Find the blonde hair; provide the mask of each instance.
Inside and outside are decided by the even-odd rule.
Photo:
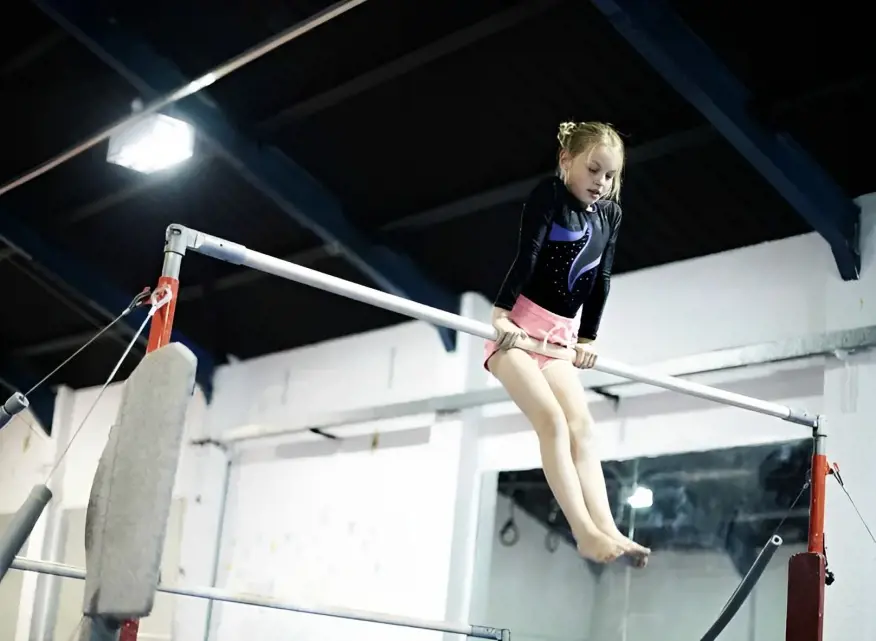
[[[560,145],[559,154],[561,156],[564,151],[574,158],[583,153],[590,154],[598,146],[602,144],[617,151],[621,159],[621,167],[612,182],[611,188],[607,194],[607,198],[618,201],[619,197],[625,160],[625,146],[619,134],[610,124],[598,122],[573,122],[569,121],[560,123],[557,137]]]

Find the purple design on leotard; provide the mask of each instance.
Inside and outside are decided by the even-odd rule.
[[[578,255],[570,268],[568,284],[568,289],[571,292],[577,280],[582,276],[599,265],[602,257],[601,254],[594,259],[587,255],[587,245]],[[591,244],[588,241],[588,246]]]
[[[598,266],[601,260],[601,253],[594,255],[595,249],[593,242],[593,229],[590,221],[586,221],[581,231],[570,230],[553,222],[549,235],[549,240],[557,242],[574,242],[586,239],[584,245],[572,263],[567,278],[567,285],[570,293],[578,279],[589,271]]]
[[[588,221],[582,230],[578,231],[570,230],[555,223],[553,223],[549,234],[549,241],[566,242],[574,242],[579,240],[585,236],[590,230],[590,224]]]
[[[599,265],[602,256],[596,243],[592,243],[593,239],[592,226],[588,220],[584,231],[587,232],[587,237],[584,245],[575,258],[569,270],[567,283],[569,292],[573,289],[577,280],[585,274]]]

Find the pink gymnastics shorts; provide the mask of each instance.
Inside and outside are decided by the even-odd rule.
[[[563,317],[547,310],[520,294],[517,299],[509,315],[510,320],[519,326],[532,338],[565,347],[571,347],[577,342],[577,335],[575,325],[575,319]],[[527,351],[528,355],[536,361],[541,369],[559,359]],[[491,356],[498,351],[495,341],[486,341],[484,366],[489,372],[488,363]]]

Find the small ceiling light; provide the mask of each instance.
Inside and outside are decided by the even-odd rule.
[[[187,122],[161,114],[150,114],[110,137],[107,161],[143,173],[151,173],[163,170],[179,164],[192,157],[194,149],[195,129]],[[137,110],[136,102],[133,109]]]

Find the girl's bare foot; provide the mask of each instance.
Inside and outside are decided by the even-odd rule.
[[[639,544],[625,536],[619,531],[613,527],[606,531],[602,531],[623,548],[624,553],[634,558],[636,567],[644,567],[647,563],[648,558],[651,552],[650,549]]]
[[[648,555],[639,555],[635,553],[628,553],[632,561],[633,566],[640,569],[646,567],[648,563],[649,557]]]
[[[581,556],[599,563],[607,563],[615,560],[626,552],[622,544],[598,530],[592,530],[584,533],[576,537],[578,551]]]
[[[652,550],[639,544],[621,533],[613,522],[606,524],[597,524],[596,527],[605,535],[609,537],[621,545],[626,552],[643,555],[649,555]]]

